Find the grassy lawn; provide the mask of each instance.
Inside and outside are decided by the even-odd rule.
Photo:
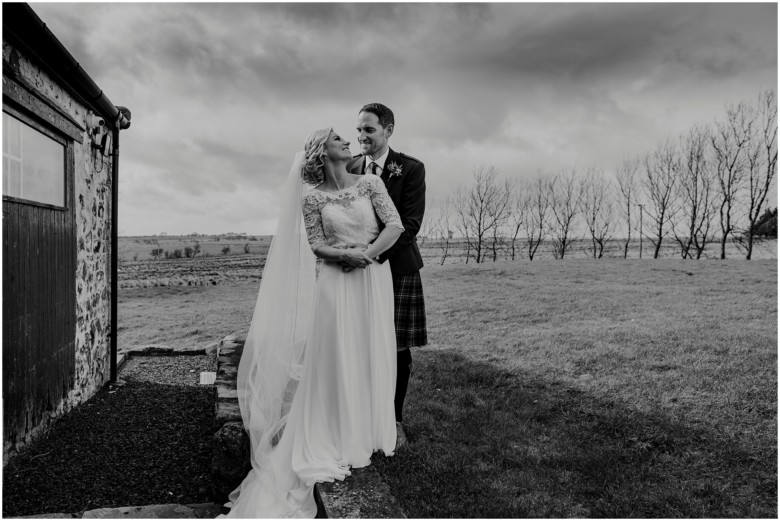
[[[411,444],[392,458],[377,458],[377,463],[409,518],[485,517],[777,517],[777,261],[578,261],[560,261],[430,266],[423,270],[431,346],[415,351],[415,369],[405,410]]]
[[[213,286],[173,286],[118,290],[118,349],[153,344],[164,344],[176,349],[197,346],[204,347],[233,332],[246,332],[252,317],[260,281],[256,279],[240,284],[229,284]]]
[[[374,458],[409,518],[616,517],[777,517],[777,261],[586,260],[430,265],[423,270],[431,345],[414,352],[415,366],[405,412],[411,444],[392,458]],[[247,331],[260,280],[248,279],[245,283],[210,286],[174,286],[120,290],[120,347],[159,343],[177,347],[210,344],[233,332]]]

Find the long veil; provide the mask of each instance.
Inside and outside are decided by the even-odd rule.
[[[308,243],[302,217],[303,184],[301,175],[305,153],[299,152],[296,156],[282,192],[279,220],[268,254],[260,286],[256,305],[237,373],[237,389],[242,418],[251,440],[251,462],[254,471],[258,471],[265,465],[286,424],[289,411],[301,374],[306,335],[312,317],[316,274],[316,259]],[[229,498],[234,502],[239,492],[238,488]]]

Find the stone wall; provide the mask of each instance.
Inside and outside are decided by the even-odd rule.
[[[111,303],[110,299],[111,281],[110,256],[111,244],[111,185],[112,181],[110,161],[104,160],[101,172],[97,172],[93,164],[89,139],[85,139],[84,144],[76,148],[75,158],[76,226],[78,239],[76,284],[77,306],[76,349],[76,375],[73,399],[79,402],[95,393],[110,378],[110,327]]]
[[[89,109],[52,78],[36,63],[6,41],[3,41],[3,82],[10,82],[6,75],[44,102],[38,105],[48,114],[41,114],[44,120],[60,124],[59,129],[74,139],[75,222],[77,239],[76,291],[75,372],[74,387],[65,399],[55,405],[50,416],[57,417],[95,394],[110,378],[110,300],[111,210],[112,166],[110,156],[103,157],[99,152],[93,152],[85,122]],[[32,430],[31,436],[46,427],[41,425]]]

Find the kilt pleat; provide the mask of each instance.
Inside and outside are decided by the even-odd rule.
[[[397,345],[398,349],[404,349],[410,347],[422,346],[427,344],[427,333],[425,309],[422,283],[419,272],[409,274],[393,274],[394,297],[395,301],[394,315]]]

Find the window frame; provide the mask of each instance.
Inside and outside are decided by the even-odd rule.
[[[4,103],[2,110],[6,113],[58,143],[64,146],[63,160],[64,164],[63,206],[55,205],[3,194],[3,201],[34,206],[62,212],[70,211],[73,204],[71,187],[73,186],[74,174],[74,143],[73,139],[57,131],[57,129],[43,122],[29,114],[26,110],[21,110]]]

